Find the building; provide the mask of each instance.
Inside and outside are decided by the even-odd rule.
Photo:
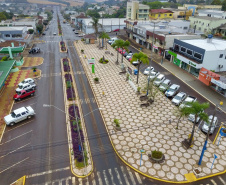
[[[210,10],[206,9],[208,10],[204,9],[200,9],[199,11],[198,9],[198,16],[206,16],[210,17],[221,18],[226,19],[226,12],[218,10]]]
[[[103,28],[99,27],[98,31],[101,32],[101,31],[110,32],[115,30],[116,29],[124,29],[124,28],[126,25],[124,21],[125,21],[125,18],[101,18],[103,19],[99,19],[99,24],[103,25]],[[86,34],[95,33],[94,29],[91,22],[92,22],[92,19],[88,18],[89,19],[83,19],[82,22],[82,31]]]
[[[73,15],[73,19],[71,16],[71,22],[74,23],[77,29],[81,29],[82,25],[82,22],[83,20],[88,18],[87,15],[86,17],[84,13],[82,13],[79,15],[74,17]]]
[[[223,24],[225,24],[226,23],[226,19],[218,18],[214,17],[202,16],[196,16],[192,17],[189,17],[190,23],[190,27],[194,29],[194,30],[198,30],[206,34],[210,34],[210,33],[214,34],[214,29],[215,29]]]
[[[2,39],[7,40],[23,40],[27,34],[27,28],[25,27],[0,27],[0,34]]]
[[[129,20],[149,20],[149,9],[150,9],[148,5],[141,4],[137,1],[133,1],[131,2],[127,2],[126,19]]]
[[[149,18],[152,19],[172,19],[173,17],[173,12],[171,10],[163,9],[151,9],[149,14]]]
[[[209,38],[205,39],[182,40],[176,39],[175,38],[173,46],[168,53],[171,55],[171,60],[174,64],[187,71],[196,76],[200,75],[199,74],[200,69],[203,67],[209,70],[217,72],[224,71],[226,71],[226,49],[225,51],[226,45],[226,41],[217,39],[212,39],[212,35],[208,35]]]
[[[173,12],[173,19],[190,20],[189,19],[189,17],[192,16],[193,11],[191,10],[184,10],[169,8],[163,8],[169,10]]]

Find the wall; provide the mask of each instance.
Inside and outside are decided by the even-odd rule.
[[[150,14],[150,18],[159,19],[172,18],[173,18],[173,13],[159,13],[161,14],[155,13],[157,14]],[[160,16],[160,17],[159,18],[159,16]]]

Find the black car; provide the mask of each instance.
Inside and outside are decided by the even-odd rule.
[[[42,35],[47,35],[44,33],[42,33]]]
[[[40,53],[40,48],[36,47],[34,48],[32,48],[29,52],[29,54]]]
[[[71,30],[74,31],[75,31],[75,29]]]

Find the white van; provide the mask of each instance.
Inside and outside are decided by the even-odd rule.
[[[120,40],[117,38],[111,38],[112,39],[108,40],[108,42],[111,46],[116,40]]]

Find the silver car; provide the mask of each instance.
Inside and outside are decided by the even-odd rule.
[[[160,85],[159,87],[160,91],[165,92],[169,86],[170,86],[171,82],[169,79],[165,79]]]
[[[165,93],[166,96],[169,97],[173,97],[179,90],[180,86],[178,85],[175,84],[171,85],[167,91]]]
[[[134,53],[128,53],[128,55],[126,55],[126,59],[132,58],[133,54]]]
[[[209,118],[209,123],[205,122],[204,123],[202,127],[202,131],[206,133],[208,133],[209,127],[212,121],[213,117],[213,115],[210,115]],[[218,122],[218,118],[215,116],[213,121],[212,126],[210,129],[210,134],[214,134],[213,133],[216,127]]]
[[[149,75],[150,72],[155,70],[154,69],[154,68],[150,66],[146,68],[143,73],[145,75]]]
[[[159,86],[165,79],[165,75],[161,74],[160,74],[156,77],[158,78],[155,78],[154,82],[153,82],[155,86]]]
[[[177,106],[179,106],[182,101],[186,98],[186,93],[182,92],[180,92],[172,99],[172,103],[176,105]]]

